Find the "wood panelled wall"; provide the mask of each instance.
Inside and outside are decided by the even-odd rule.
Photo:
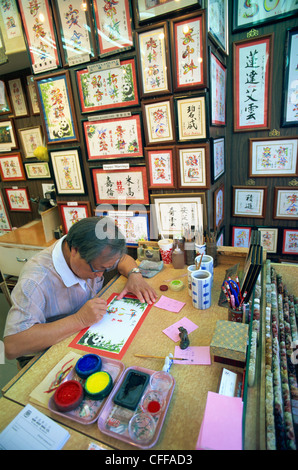
[[[276,227],[280,228],[279,233],[280,238],[278,247],[281,248],[282,227],[292,228],[297,226],[297,222],[291,221],[281,222],[272,218],[274,189],[275,186],[287,186],[291,178],[255,178],[255,186],[268,186],[268,191],[266,213],[265,219],[236,218],[232,216],[232,185],[246,185],[249,178],[248,173],[248,146],[249,138],[258,137],[269,137],[269,131],[242,132],[233,133],[233,42],[247,38],[248,30],[232,33],[232,15],[233,1],[229,0],[229,55],[225,56],[208,38],[207,45],[212,47],[216,54],[227,68],[227,125],[223,127],[210,126],[210,112],[207,113],[209,132],[209,139],[225,136],[226,142],[226,173],[206,191],[208,226],[210,230],[214,228],[213,218],[214,192],[223,182],[225,187],[224,229],[225,237],[225,245],[231,244],[231,229],[232,225]],[[287,29],[297,25],[297,17],[255,28],[261,35],[274,32],[274,47],[273,70],[271,130],[277,129],[281,136],[297,136],[297,127],[281,128],[282,96],[286,35]],[[86,195],[71,197],[58,197],[57,200],[79,200],[89,200],[94,211],[95,207],[94,191],[90,171],[92,167],[100,167],[102,162],[88,162],[82,126],[82,121],[87,117],[81,114],[75,71],[82,68],[87,64],[82,64],[79,66],[70,68],[73,95],[80,139],[79,143],[68,144],[50,145],[48,150],[53,150],[80,146],[81,150],[83,169],[87,191]],[[19,227],[39,217],[38,212],[38,203],[33,201],[42,197],[42,183],[50,183],[54,180],[28,180],[15,184],[19,187],[28,187],[32,205],[32,213],[9,212],[9,215],[13,226]],[[16,130],[41,124],[40,116],[32,116],[24,118],[15,118],[14,121]],[[25,89],[25,77],[32,74],[30,69],[5,75],[0,78],[6,82],[12,78],[23,76],[23,85]],[[136,57],[137,53],[135,49],[126,53],[112,56],[104,59],[121,58]],[[145,158],[134,159],[126,161],[134,166],[138,164],[145,165]],[[0,182],[0,188],[11,187],[12,183]],[[128,109],[132,112],[141,112],[141,101],[139,107]],[[206,89],[206,102],[209,109],[209,89]],[[153,190],[157,192],[170,193],[178,190]],[[199,91],[184,94],[189,96],[198,94]],[[180,190],[179,192],[196,192],[195,190],[187,191]],[[208,62],[208,76],[210,68]],[[145,148],[145,138],[143,142]],[[209,61],[209,52],[207,56]]]

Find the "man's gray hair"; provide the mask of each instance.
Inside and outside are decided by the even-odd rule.
[[[83,259],[88,263],[89,263],[100,255],[105,248],[110,248],[109,256],[113,257],[118,254],[119,258],[126,253],[126,241],[124,236],[118,227],[112,219],[108,217],[89,217],[82,219],[73,225],[72,225],[65,239],[70,249],[73,247],[77,249]]]

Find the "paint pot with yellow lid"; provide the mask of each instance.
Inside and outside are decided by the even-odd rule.
[[[174,280],[170,282],[169,286],[172,291],[179,291],[183,289],[184,285],[184,283],[182,281],[178,280]]]
[[[113,387],[113,381],[111,376],[108,372],[104,371],[99,371],[89,376],[86,380],[84,386],[85,393],[87,397],[95,400],[101,400],[107,396],[111,391]]]

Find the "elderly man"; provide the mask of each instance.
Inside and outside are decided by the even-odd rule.
[[[117,268],[119,273],[127,277],[126,285],[117,298],[122,298],[129,292],[137,296],[141,302],[153,303],[156,299],[156,293],[143,278],[134,259],[126,253],[126,243],[124,237],[111,219],[107,218],[90,217],[81,220],[72,226],[67,234],[53,245],[38,254],[27,262],[12,293],[12,306],[8,313],[4,335],[5,354],[8,359],[17,358],[21,366],[28,362],[28,358],[75,333],[101,320],[106,312],[107,302],[95,295],[101,290],[104,280],[104,272]]]

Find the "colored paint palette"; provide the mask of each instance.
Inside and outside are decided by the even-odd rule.
[[[85,394],[83,399],[75,409],[64,412],[57,408],[54,400],[54,396],[51,397],[48,404],[48,408],[55,414],[66,417],[69,419],[85,425],[91,424],[97,420],[102,409],[106,401],[107,397],[99,399],[90,398]],[[112,383],[112,387],[117,385],[123,374],[125,369],[125,367],[123,363],[117,360],[102,357],[101,371],[108,373],[111,378]],[[84,387],[86,380],[81,378],[78,376],[74,367],[65,378],[62,384],[72,380],[79,382]]]
[[[98,419],[98,426],[100,431],[110,436],[128,443],[143,449],[149,449],[155,445],[159,437],[175,386],[175,381],[173,377],[172,386],[166,390],[162,395],[157,397],[158,391],[150,389],[150,384],[147,385],[143,396],[144,400],[149,397],[149,392],[151,391],[150,399],[146,401],[145,406],[151,403],[152,408],[154,406],[155,413],[148,413],[148,406],[145,413],[142,407],[142,402],[140,402],[136,410],[130,410],[114,403],[114,398],[130,370],[135,370],[149,374],[151,378],[155,371],[139,367],[129,367],[125,372],[107,399]]]

